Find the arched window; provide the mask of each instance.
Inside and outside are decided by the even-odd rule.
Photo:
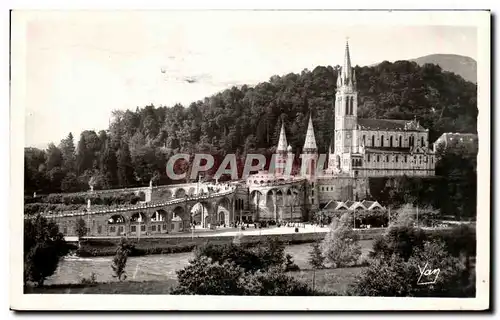
[[[350,102],[349,104],[350,100],[348,96],[345,102],[345,115],[349,115],[349,111],[350,105],[349,107]]]
[[[398,160],[398,155],[396,155],[395,157],[395,161],[397,164]]]
[[[386,162],[389,162],[389,155],[387,155],[386,158]]]
[[[380,157],[381,156],[377,155],[377,162],[380,162]]]
[[[405,164],[407,161],[407,155],[405,155],[404,160]]]
[[[424,144],[424,138],[422,135],[421,140],[421,147],[422,147],[426,146]]]
[[[402,137],[400,134],[399,139],[399,146],[401,149],[402,145]]]
[[[414,136],[410,136],[409,141],[409,146],[410,148],[414,147]]]
[[[365,142],[366,138],[366,135],[363,135],[362,142],[363,140],[363,145],[365,145],[366,141]]]
[[[368,154],[367,157],[367,161],[370,162],[370,154]]]
[[[372,147],[375,146],[375,137],[373,134],[372,139],[371,147],[372,145]]]
[[[355,97],[351,97],[350,100],[351,107],[350,110],[350,114],[353,115],[354,98]]]
[[[393,137],[391,134],[390,139],[390,147],[393,147]]]
[[[382,134],[380,141],[380,146],[383,147],[384,147],[384,137]]]

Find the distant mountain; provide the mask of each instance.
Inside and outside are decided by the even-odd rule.
[[[438,65],[444,70],[447,71],[452,72],[463,77],[466,80],[477,84],[477,62],[473,59],[469,57],[465,56],[450,54],[433,54],[409,60],[415,62],[421,66],[426,63],[430,63]]]
[[[473,83],[477,83],[477,62],[470,57],[452,54],[433,54],[429,55],[416,58],[407,60],[416,62],[420,66],[421,66],[427,63],[438,65],[445,71],[452,72]],[[377,65],[380,63],[376,63],[368,66],[372,67]]]

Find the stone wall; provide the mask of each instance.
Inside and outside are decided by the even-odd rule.
[[[316,184],[319,197],[319,203],[325,204],[331,200],[343,201],[352,200],[363,200],[367,198],[369,194],[368,178],[337,177],[332,177],[328,178],[319,178]]]

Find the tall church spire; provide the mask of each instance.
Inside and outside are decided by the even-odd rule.
[[[315,152],[317,149],[317,147],[314,132],[313,124],[311,115],[310,114],[309,121],[307,130],[306,135],[306,137],[303,150],[306,152]]]
[[[350,57],[349,44],[347,40],[346,42],[345,52],[344,63],[342,69],[342,76],[343,84],[347,85],[348,84],[352,81],[352,72],[351,61]]]
[[[285,132],[284,121],[282,123],[281,130],[278,143],[277,150],[279,152],[286,152],[287,150],[287,143],[286,136]]]
[[[349,41],[346,41],[345,48],[344,61],[344,65],[342,69],[342,73],[344,77],[346,80],[351,78],[351,55],[349,52]]]

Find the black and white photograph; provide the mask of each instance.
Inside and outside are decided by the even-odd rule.
[[[11,15],[10,65],[11,195],[11,309],[24,310],[487,310],[490,306],[490,11],[388,11],[116,10],[12,10]]]

